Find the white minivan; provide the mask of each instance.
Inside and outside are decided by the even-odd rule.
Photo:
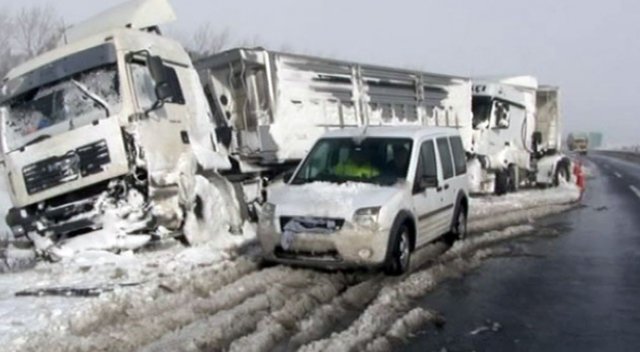
[[[465,153],[460,136],[455,129],[424,127],[381,127],[343,129],[329,132],[319,139],[289,179],[283,184],[270,188],[259,215],[258,236],[266,261],[330,268],[359,267],[382,267],[389,274],[398,275],[408,271],[411,252],[448,233],[456,238],[465,237],[469,204]]]

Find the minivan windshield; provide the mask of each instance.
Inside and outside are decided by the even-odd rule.
[[[317,142],[297,173],[292,179],[291,184],[301,184],[320,181],[336,183],[359,182],[383,185],[391,185],[406,179],[413,143],[411,139],[399,138],[376,138],[372,137],[363,139],[345,138],[328,138],[322,139]]]

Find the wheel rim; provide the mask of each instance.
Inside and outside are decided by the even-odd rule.
[[[410,248],[408,236],[406,232],[403,232],[400,238],[399,249],[399,259],[400,265],[402,269],[408,267],[410,254]]]

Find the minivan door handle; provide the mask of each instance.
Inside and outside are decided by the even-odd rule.
[[[448,190],[449,188],[449,184],[445,184],[444,187],[445,190]]]

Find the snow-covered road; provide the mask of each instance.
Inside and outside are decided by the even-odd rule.
[[[450,247],[440,242],[426,247],[412,257],[412,273],[401,277],[388,277],[372,272],[328,272],[279,266],[263,268],[259,265],[259,251],[249,236],[233,239],[224,251],[207,245],[193,248],[172,247],[136,254],[126,253],[118,255],[101,252],[88,252],[74,259],[55,264],[41,262],[34,268],[23,272],[0,275],[0,351],[39,351],[46,345],[48,351],[169,351],[232,350],[236,351],[299,350],[308,351],[387,350],[430,322],[440,324],[443,318],[438,313],[416,307],[415,301],[437,287],[443,281],[476,268],[486,259],[504,252],[499,244],[517,237],[535,234],[535,218],[570,209],[578,197],[577,188],[567,185],[560,188],[541,191],[526,191],[500,198],[488,197],[473,200],[469,227],[476,234]],[[62,295],[14,296],[17,291],[63,287],[76,289],[54,293]],[[104,293],[90,297],[81,296],[96,292],[77,289],[95,289]]]

